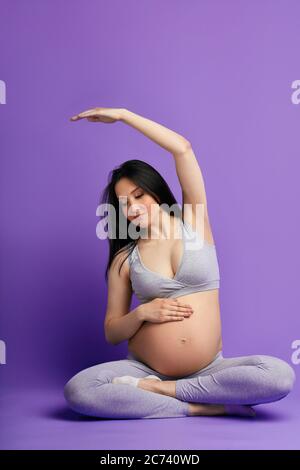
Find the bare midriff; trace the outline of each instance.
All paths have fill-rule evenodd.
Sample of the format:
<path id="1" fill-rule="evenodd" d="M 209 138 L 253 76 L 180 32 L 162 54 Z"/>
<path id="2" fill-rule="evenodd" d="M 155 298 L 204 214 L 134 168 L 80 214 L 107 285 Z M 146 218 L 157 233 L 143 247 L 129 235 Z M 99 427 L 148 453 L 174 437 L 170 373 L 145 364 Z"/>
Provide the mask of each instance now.
<path id="1" fill-rule="evenodd" d="M 176 297 L 181 301 L 190 304 L 195 312 L 181 320 L 174 320 L 161 323 L 144 322 L 137 332 L 128 340 L 128 349 L 136 358 L 161 374 L 173 377 L 183 377 L 194 373 L 207 366 L 222 348 L 222 341 L 219 296 L 219 288 Z"/>

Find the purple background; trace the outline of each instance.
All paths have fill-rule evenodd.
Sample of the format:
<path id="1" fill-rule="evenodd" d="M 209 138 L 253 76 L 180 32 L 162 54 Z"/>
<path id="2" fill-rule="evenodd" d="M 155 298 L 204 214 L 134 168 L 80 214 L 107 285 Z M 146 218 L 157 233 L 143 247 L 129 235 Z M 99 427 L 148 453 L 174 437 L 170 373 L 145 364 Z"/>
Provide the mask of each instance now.
<path id="1" fill-rule="evenodd" d="M 96 363 L 125 358 L 128 343 L 115 346 L 105 343 L 103 324 L 106 309 L 107 289 L 104 276 L 109 244 L 96 236 L 96 209 L 110 169 L 133 157 L 146 160 L 162 173 L 181 205 L 181 192 L 172 156 L 137 131 L 121 122 L 110 125 L 85 121 L 70 122 L 70 116 L 93 107 L 124 107 L 177 131 L 191 141 L 205 179 L 211 223 L 218 251 L 221 276 L 220 296 L 224 355 L 269 354 L 283 358 L 291 364 L 292 342 L 300 337 L 299 294 L 299 135 L 300 107 L 291 102 L 292 82 L 300 77 L 299 65 L 300 3 L 295 0 L 231 1 L 136 0 L 116 1 L 6 1 L 1 0 L 1 61 L 0 78 L 7 83 L 7 104 L 0 105 L 1 195 L 1 303 L 0 338 L 7 344 L 7 364 L 0 366 L 1 386 L 13 391 L 28 387 L 60 387 L 76 372 Z M 299 379 L 292 393 L 296 395 L 300 388 Z M 293 365 L 298 377 L 300 366 Z M 138 304 L 134 296 L 132 308 Z"/>

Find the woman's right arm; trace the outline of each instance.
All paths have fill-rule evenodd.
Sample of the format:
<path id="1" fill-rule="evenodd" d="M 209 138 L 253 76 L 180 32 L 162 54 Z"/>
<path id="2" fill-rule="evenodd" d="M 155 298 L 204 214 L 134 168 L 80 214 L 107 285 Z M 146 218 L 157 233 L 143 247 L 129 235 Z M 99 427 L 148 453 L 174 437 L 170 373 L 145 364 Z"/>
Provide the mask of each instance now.
<path id="1" fill-rule="evenodd" d="M 124 250 L 122 253 L 118 253 L 113 260 L 108 273 L 108 298 L 105 321 L 104 322 L 105 337 L 108 342 L 115 345 L 129 339 L 135 334 L 142 324 L 144 320 L 143 318 L 141 304 L 137 307 L 129 312 L 132 295 L 132 289 L 129 276 L 129 266 L 128 259 L 125 260 L 119 273 L 119 267 L 125 255 Z"/>
<path id="2" fill-rule="evenodd" d="M 126 340 L 128 340 L 135 334 L 142 324 L 144 320 L 141 317 L 140 305 L 138 307 L 132 310 L 128 313 L 121 317 L 117 317 L 109 319 L 106 323 L 105 330 L 105 336 L 107 341 L 112 344 L 116 345 Z"/>

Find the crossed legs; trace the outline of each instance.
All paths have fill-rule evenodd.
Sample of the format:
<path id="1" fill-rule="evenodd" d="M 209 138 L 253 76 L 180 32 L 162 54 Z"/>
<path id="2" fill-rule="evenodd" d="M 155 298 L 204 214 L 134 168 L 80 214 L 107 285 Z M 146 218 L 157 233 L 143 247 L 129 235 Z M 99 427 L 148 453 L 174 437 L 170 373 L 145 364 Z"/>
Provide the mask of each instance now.
<path id="1" fill-rule="evenodd" d="M 82 414 L 103 418 L 120 419 L 157 418 L 185 417 L 188 413 L 188 404 L 173 397 L 159 394 L 126 384 L 116 384 L 112 383 L 113 378 L 124 375 L 129 375 L 134 377 L 143 378 L 149 375 L 154 374 L 160 378 L 165 378 L 141 362 L 131 359 L 120 360 L 107 362 L 92 366 L 79 372 L 70 379 L 66 384 L 64 388 L 64 396 L 71 409 Z"/>
<path id="2" fill-rule="evenodd" d="M 225 358 L 221 356 L 199 372 L 188 377 L 176 380 L 159 381 L 155 380 L 139 380 L 139 387 L 164 395 L 175 397 L 190 404 L 190 414 L 221 414 L 232 411 L 247 415 L 254 415 L 254 410 L 250 410 L 250 406 L 276 401 L 282 399 L 292 390 L 295 380 L 295 373 L 291 366 L 286 362 L 276 357 L 264 355 L 255 355 Z"/>
<path id="3" fill-rule="evenodd" d="M 231 358 L 224 358 L 222 353 L 205 368 L 189 376 L 175 380 L 158 373 L 141 362 L 133 359 L 126 359 L 98 364 L 82 371 L 71 378 L 64 387 L 64 396 L 72 409 L 83 414 L 105 418 L 121 419 L 142 418 L 184 417 L 199 414 L 213 415 L 222 414 L 230 414 L 230 410 L 234 412 L 238 406 L 248 406 L 280 400 L 292 390 L 295 379 L 295 373 L 291 366 L 281 359 L 272 356 L 262 355 L 243 356 Z M 124 383 L 112 383 L 113 378 L 127 375 L 139 378 L 138 386 L 134 386 Z M 154 375 L 162 380 L 143 380 L 148 375 Z"/>

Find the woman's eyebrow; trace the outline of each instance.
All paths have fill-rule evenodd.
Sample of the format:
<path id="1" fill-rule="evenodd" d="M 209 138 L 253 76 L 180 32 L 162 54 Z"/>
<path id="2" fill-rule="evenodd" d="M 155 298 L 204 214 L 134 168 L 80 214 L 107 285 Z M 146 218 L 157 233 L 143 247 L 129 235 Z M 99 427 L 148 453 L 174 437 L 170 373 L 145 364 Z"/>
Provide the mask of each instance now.
<path id="1" fill-rule="evenodd" d="M 137 186 L 130 192 L 130 194 L 134 192 L 135 190 L 140 188 L 141 187 Z"/>
<path id="2" fill-rule="evenodd" d="M 135 190 L 140 188 L 141 187 L 137 186 L 129 193 L 132 194 Z M 118 199 L 124 198 L 128 196 L 119 196 Z"/>

